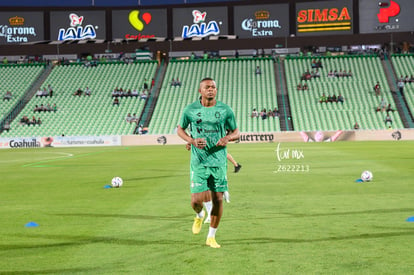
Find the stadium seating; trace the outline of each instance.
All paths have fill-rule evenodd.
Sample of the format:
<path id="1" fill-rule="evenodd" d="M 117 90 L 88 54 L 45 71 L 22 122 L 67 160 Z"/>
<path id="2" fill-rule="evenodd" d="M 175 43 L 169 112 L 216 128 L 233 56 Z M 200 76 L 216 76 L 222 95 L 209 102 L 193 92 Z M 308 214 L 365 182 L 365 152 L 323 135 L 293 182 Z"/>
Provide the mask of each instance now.
<path id="1" fill-rule="evenodd" d="M 400 76 L 407 77 L 405 76 L 411 77 L 414 73 L 414 56 L 412 55 L 394 55 L 391 60 L 392 60 L 393 65 L 398 78 L 402 77 Z M 412 115 L 414 115 L 414 82 L 409 82 L 411 83 L 405 83 L 404 90 L 404 95 L 410 110 Z"/>
<path id="2" fill-rule="evenodd" d="M 200 80 L 205 77 L 211 77 L 216 80 L 218 88 L 217 99 L 227 104 L 233 108 L 241 132 L 251 132 L 280 131 L 280 127 L 279 118 L 270 118 L 263 120 L 260 118 L 249 118 L 253 108 L 260 110 L 264 108 L 273 110 L 277 105 L 276 85 L 275 82 L 273 62 L 271 59 L 264 58 L 262 59 L 241 59 L 211 60 L 171 61 L 167 69 L 156 107 L 149 126 L 149 130 L 150 134 L 163 134 L 174 133 L 182 112 L 185 106 L 194 101 L 199 97 L 198 89 Z M 171 80 L 178 77 L 182 83 L 182 87 L 177 87 L 171 86 Z M 255 71 L 256 66 L 260 66 L 262 73 L 256 76 Z"/>
<path id="3" fill-rule="evenodd" d="M 41 64 L 37 65 L 27 65 L 14 65 L 0 66 L 0 108 L 1 112 L 0 117 L 0 121 L 4 119 L 11 112 L 14 107 L 22 98 L 25 93 L 28 89 L 39 76 L 44 69 L 44 65 Z M 9 100 L 3 100 L 3 96 L 5 95 L 7 91 L 12 92 L 12 98 Z"/>
<path id="4" fill-rule="evenodd" d="M 301 81 L 302 74 L 307 71 L 312 72 L 311 68 L 312 58 L 293 58 L 287 59 L 285 63 L 286 69 L 287 88 L 289 93 L 293 123 L 295 130 L 342 130 L 353 129 L 353 126 L 357 121 L 361 129 L 386 129 L 385 118 L 386 112 L 376 112 L 377 107 L 381 101 L 381 96 L 395 109 L 395 104 L 392 96 L 379 58 L 374 56 L 368 57 L 348 57 L 333 57 L 321 59 L 323 68 L 319 69 L 321 76 L 301 83 L 307 83 L 309 90 L 297 90 L 297 86 Z M 323 92 L 326 96 L 334 94 L 337 96 L 341 93 L 345 100 L 343 104 L 339 103 L 319 103 L 319 99 Z M 330 70 L 335 71 L 351 70 L 353 77 L 328 77 L 327 75 Z M 390 115 L 393 120 L 393 128 L 404 128 L 398 112 L 390 113 Z M 375 94 L 373 88 L 378 80 L 380 84 L 382 93 L 378 98 Z"/>
<path id="5" fill-rule="evenodd" d="M 146 78 L 150 81 L 154 76 L 157 66 L 157 62 L 152 61 L 148 62 L 140 62 L 127 64 L 123 63 L 114 64 L 110 63 L 98 65 L 94 67 L 86 67 L 81 64 L 61 66 L 56 66 L 45 81 L 43 86 L 52 85 L 54 92 L 53 97 L 39 98 L 34 96 L 12 123 L 10 131 L 2 133 L 1 137 L 16 136 L 24 137 L 64 135 L 68 136 L 109 135 L 120 135 L 133 134 L 136 124 L 126 122 L 125 118 L 128 113 L 136 113 L 138 118 L 142 111 L 145 101 L 135 97 L 121 97 L 119 106 L 112 106 L 113 100 L 111 93 L 116 87 L 128 90 L 136 89 L 140 91 Z M 43 124 L 34 126 L 20 125 L 19 120 L 24 116 L 41 118 Z M 34 113 L 35 105 L 57 104 L 58 112 L 50 112 Z M 86 86 L 92 90 L 91 96 L 74 96 L 73 94 L 78 88 L 85 90 Z"/>

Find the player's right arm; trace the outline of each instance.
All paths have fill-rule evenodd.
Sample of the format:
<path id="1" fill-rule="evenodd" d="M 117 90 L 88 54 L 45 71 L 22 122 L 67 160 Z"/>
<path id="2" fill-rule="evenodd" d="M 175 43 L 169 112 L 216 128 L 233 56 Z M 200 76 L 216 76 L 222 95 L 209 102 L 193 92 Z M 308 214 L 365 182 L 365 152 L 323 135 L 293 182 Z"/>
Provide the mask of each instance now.
<path id="1" fill-rule="evenodd" d="M 177 132 L 178 136 L 188 143 L 198 148 L 199 149 L 203 149 L 206 145 L 206 140 L 202 138 L 197 138 L 195 139 L 190 136 L 181 126 L 182 125 L 178 125 L 177 130 Z"/>

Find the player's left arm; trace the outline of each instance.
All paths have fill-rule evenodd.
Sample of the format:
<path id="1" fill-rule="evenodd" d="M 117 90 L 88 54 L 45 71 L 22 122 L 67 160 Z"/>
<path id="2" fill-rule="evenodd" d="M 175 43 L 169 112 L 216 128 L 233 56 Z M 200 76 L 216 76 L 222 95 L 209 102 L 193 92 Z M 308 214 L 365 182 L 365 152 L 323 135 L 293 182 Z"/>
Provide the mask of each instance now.
<path id="1" fill-rule="evenodd" d="M 225 146 L 229 143 L 227 142 L 238 140 L 240 137 L 240 133 L 238 128 L 235 129 L 231 131 L 228 131 L 227 135 L 221 138 L 216 145 L 219 146 Z"/>
<path id="2" fill-rule="evenodd" d="M 217 142 L 216 146 L 225 146 L 229 143 L 227 142 L 238 140 L 240 137 L 240 132 L 237 126 L 237 125 L 233 110 L 229 109 L 228 108 L 227 118 L 225 123 L 225 127 L 228 133 Z"/>

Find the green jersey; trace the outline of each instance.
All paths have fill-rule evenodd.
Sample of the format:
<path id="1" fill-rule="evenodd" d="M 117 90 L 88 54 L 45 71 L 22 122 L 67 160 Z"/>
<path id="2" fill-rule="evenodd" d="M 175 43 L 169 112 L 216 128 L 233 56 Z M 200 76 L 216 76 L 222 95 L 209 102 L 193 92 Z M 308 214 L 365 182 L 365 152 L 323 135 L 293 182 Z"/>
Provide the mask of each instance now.
<path id="1" fill-rule="evenodd" d="M 179 126 L 184 129 L 189 128 L 190 132 L 192 138 L 204 138 L 206 141 L 206 147 L 203 149 L 199 149 L 194 146 L 191 146 L 191 164 L 209 167 L 219 167 L 227 164 L 227 152 L 226 147 L 216 145 L 219 140 L 227 134 L 227 130 L 233 131 L 237 128 L 237 124 L 235 118 L 233 110 L 227 105 L 219 101 L 216 101 L 216 105 L 211 107 L 204 107 L 199 100 L 185 107 Z"/>

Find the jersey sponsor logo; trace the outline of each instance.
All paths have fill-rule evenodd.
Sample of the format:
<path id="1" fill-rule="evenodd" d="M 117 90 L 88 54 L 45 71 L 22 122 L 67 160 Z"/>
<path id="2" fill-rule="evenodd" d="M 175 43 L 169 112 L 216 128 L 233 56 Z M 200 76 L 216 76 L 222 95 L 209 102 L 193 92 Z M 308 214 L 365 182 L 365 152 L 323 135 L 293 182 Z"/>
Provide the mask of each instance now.
<path id="1" fill-rule="evenodd" d="M 214 129 L 208 130 L 204 129 L 203 132 L 206 133 L 219 133 L 219 130 L 218 129 Z"/>

